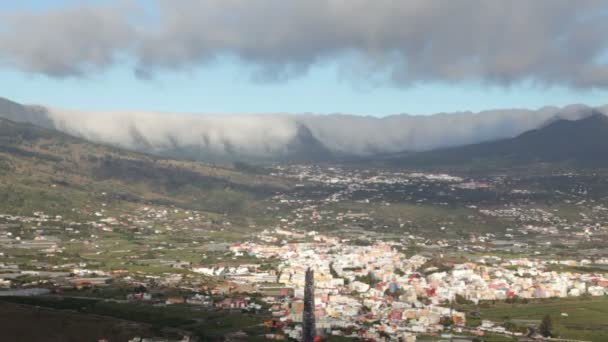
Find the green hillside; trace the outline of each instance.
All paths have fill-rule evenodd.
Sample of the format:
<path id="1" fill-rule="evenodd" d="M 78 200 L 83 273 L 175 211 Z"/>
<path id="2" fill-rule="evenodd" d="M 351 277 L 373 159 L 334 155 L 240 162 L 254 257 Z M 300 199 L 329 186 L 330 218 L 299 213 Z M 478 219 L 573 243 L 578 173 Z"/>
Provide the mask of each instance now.
<path id="1" fill-rule="evenodd" d="M 600 113 L 595 112 L 585 118 L 576 121 L 566 120 L 557 120 L 539 129 L 529 131 L 513 138 L 475 144 L 459 147 L 440 149 L 426 152 L 398 154 L 383 158 L 383 162 L 394 166 L 407 167 L 454 167 L 479 169 L 490 168 L 503 168 L 528 166 L 536 164 L 555 164 L 579 167 L 608 167 L 608 117 Z"/>
<path id="2" fill-rule="evenodd" d="M 55 131 L 27 124 L 0 119 L 0 190 L 1 210 L 5 212 L 30 214 L 35 210 L 43 210 L 63 215 L 72 208 L 88 205 L 93 207 L 104 203 L 109 207 L 116 205 L 128 206 L 133 203 L 143 203 L 158 204 L 216 212 L 237 214 L 255 210 L 256 203 L 280 189 L 286 188 L 287 184 L 264 176 L 243 173 L 230 168 L 218 167 L 196 162 L 165 159 L 96 144 Z"/>

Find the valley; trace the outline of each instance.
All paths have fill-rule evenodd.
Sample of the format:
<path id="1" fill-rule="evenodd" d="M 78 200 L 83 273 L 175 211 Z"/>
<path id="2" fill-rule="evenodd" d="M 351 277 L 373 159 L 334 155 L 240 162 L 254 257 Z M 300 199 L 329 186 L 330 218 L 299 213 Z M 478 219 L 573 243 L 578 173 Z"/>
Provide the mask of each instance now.
<path id="1" fill-rule="evenodd" d="M 104 0 L 0 0 L 0 310 L 0 342 L 226 342 L 269 341 L 307 342 L 608 342 L 608 1 L 357 0 Z"/>
<path id="2" fill-rule="evenodd" d="M 131 337 L 219 339 L 226 334 L 245 340 L 287 337 L 298 339 L 298 322 L 301 318 L 302 275 L 307 265 L 315 265 L 319 299 L 318 326 L 328 330 L 327 338 L 396 335 L 410 340 L 423 333 L 425 339 L 451 334 L 461 336 L 497 335 L 508 341 L 528 335 L 535 324 L 497 318 L 491 309 L 506 308 L 504 303 L 580 297 L 593 303 L 606 295 L 608 258 L 604 243 L 608 235 L 608 179 L 603 168 L 534 166 L 525 173 L 518 169 L 470 170 L 446 167 L 426 169 L 363 167 L 359 164 L 292 164 L 217 166 L 191 161 L 165 159 L 96 144 L 33 125 L 2 121 L 2 212 L 0 216 L 1 276 L 6 302 L 39 306 L 136 321 L 153 329 L 136 330 Z M 562 317 L 561 337 L 600 341 L 607 332 L 601 327 L 585 334 L 570 329 Z M 182 319 L 192 311 L 201 316 L 197 324 Z M 224 329 L 214 326 L 209 336 L 209 324 L 224 324 Z M 540 305 L 536 315 L 551 312 Z M 137 306 L 136 313 L 121 302 Z M 527 308 L 536 304 L 517 304 Z"/>

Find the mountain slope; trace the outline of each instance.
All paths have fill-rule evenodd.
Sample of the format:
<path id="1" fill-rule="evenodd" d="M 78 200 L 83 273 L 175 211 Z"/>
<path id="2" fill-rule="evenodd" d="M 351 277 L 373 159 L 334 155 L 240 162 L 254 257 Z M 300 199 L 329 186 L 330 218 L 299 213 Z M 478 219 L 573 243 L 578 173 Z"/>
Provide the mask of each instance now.
<path id="1" fill-rule="evenodd" d="M 115 112 L 91 111 L 73 111 L 47 107 L 21 105 L 7 100 L 0 99 L 0 115 L 13 121 L 28 122 L 44 127 L 51 128 L 91 141 L 171 158 L 202 160 L 208 162 L 228 163 L 237 161 L 256 162 L 286 162 L 333 161 L 342 157 L 369 157 L 406 151 L 425 151 L 513 137 L 532 129 L 540 127 L 546 122 L 556 118 L 575 119 L 592 109 L 583 105 L 573 105 L 565 107 L 544 107 L 536 110 L 514 109 L 489 110 L 477 113 L 469 112 L 441 113 L 433 115 L 413 115 L 403 114 L 381 117 L 340 114 L 317 115 L 311 114 L 249 114 L 229 115 L 145 112 L 139 111 Z M 604 107 L 598 111 L 607 112 L 608 108 Z"/>
<path id="2" fill-rule="evenodd" d="M 608 166 L 608 117 L 596 111 L 592 111 L 584 118 L 577 120 L 551 120 L 544 127 L 526 132 L 514 138 L 425 152 L 401 154 L 389 156 L 385 160 L 393 165 L 415 167 L 446 166 L 479 166 L 483 167 L 495 165 L 506 166 L 517 166 L 536 163 L 568 163 L 572 165 L 581 166 L 599 167 Z"/>
<path id="3" fill-rule="evenodd" d="M 331 160 L 335 157 L 333 153 L 316 138 L 312 133 L 309 128 L 299 123 L 296 136 L 292 140 L 287 146 L 286 151 L 282 159 L 286 161 L 293 160 L 310 162 Z"/>
<path id="4" fill-rule="evenodd" d="M 99 206 L 101 202 L 130 204 L 137 203 L 161 204 L 223 213 L 246 211 L 251 204 L 287 186 L 279 181 L 258 175 L 249 175 L 230 169 L 211 166 L 196 162 L 171 160 L 92 143 L 56 131 L 27 124 L 0 119 L 0 200 L 3 212 L 30 213 L 35 210 L 52 210 L 54 206 L 57 212 L 65 212 L 65 208 L 76 208 L 84 205 Z"/>
<path id="5" fill-rule="evenodd" d="M 53 124 L 49 117 L 47 110 L 43 107 L 39 106 L 26 106 L 0 97 L 0 118 L 8 119 L 15 122 L 32 123 L 42 127 L 52 128 Z"/>

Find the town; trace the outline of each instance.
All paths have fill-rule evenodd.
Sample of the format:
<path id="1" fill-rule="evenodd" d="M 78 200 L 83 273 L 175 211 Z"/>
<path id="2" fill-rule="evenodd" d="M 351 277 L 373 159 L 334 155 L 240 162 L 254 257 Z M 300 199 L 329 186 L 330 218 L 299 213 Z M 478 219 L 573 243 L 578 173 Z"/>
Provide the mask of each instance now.
<path id="1" fill-rule="evenodd" d="M 295 180 L 295 186 L 268 199 L 259 217 L 245 219 L 209 212 L 154 205 L 123 207 L 111 202 L 71 209 L 64 215 L 49 215 L 39 211 L 27 216 L 0 214 L 0 284 L 3 298 L 82 298 L 151 307 L 189 307 L 210 312 L 247 315 L 253 330 L 245 332 L 237 325 L 225 328 L 227 333 L 276 339 L 301 339 L 305 272 L 309 268 L 314 272 L 316 326 L 320 336 L 372 340 L 393 340 L 440 339 L 494 336 L 517 339 L 539 336 L 537 322 L 486 318 L 479 308 L 494 303 L 520 303 L 565 298 L 605 298 L 608 293 L 608 255 L 601 245 L 608 235 L 608 212 L 601 194 L 580 186 L 580 175 L 557 174 L 552 177 L 571 179 L 572 186 L 548 196 L 543 182 L 504 175 L 480 178 L 419 172 L 409 173 L 304 165 L 278 166 L 270 170 L 272 176 Z M 197 337 L 181 326 L 182 331 L 172 338 Z"/>

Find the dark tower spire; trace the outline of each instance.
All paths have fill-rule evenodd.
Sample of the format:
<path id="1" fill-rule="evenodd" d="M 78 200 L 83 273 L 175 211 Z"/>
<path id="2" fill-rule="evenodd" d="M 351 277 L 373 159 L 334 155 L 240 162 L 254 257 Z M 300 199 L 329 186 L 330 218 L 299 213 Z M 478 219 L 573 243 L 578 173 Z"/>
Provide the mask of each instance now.
<path id="1" fill-rule="evenodd" d="M 307 268 L 305 276 L 304 306 L 303 317 L 303 335 L 302 342 L 314 342 L 316 334 L 315 317 L 314 287 L 314 272 L 311 268 Z"/>

